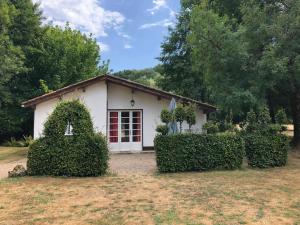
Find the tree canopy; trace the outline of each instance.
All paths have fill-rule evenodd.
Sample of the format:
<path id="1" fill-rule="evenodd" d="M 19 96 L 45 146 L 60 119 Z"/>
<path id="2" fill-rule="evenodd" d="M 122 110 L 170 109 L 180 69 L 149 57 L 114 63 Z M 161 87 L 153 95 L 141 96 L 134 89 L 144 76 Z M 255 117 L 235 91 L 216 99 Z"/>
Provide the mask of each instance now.
<path id="1" fill-rule="evenodd" d="M 210 0 L 181 0 L 182 9 L 179 14 L 176 26 L 171 29 L 168 36 L 162 45 L 162 52 L 160 58 L 164 69 L 162 85 L 175 91 L 181 94 L 182 90 L 205 90 L 206 100 L 218 106 L 220 115 L 224 119 L 226 114 L 233 113 L 234 122 L 244 120 L 248 111 L 268 106 L 273 120 L 277 111 L 283 108 L 293 120 L 295 133 L 294 138 L 297 143 L 300 139 L 300 101 L 299 74 L 300 50 L 299 46 L 300 40 L 300 2 L 295 0 L 272 0 L 268 1 L 256 0 L 247 1 L 243 0 L 228 1 Z M 179 86 L 191 80 L 201 80 L 185 87 Z"/>
<path id="2" fill-rule="evenodd" d="M 157 87 L 158 85 L 158 81 L 161 77 L 161 75 L 159 71 L 159 67 L 154 67 L 156 68 L 148 68 L 140 70 L 125 70 L 114 73 L 113 75 L 126 79 L 134 81 L 151 87 Z"/>
<path id="3" fill-rule="evenodd" d="M 13 136 L 18 137 L 32 132 L 33 120 L 32 110 L 21 108 L 21 102 L 25 100 L 41 94 L 46 90 L 50 91 L 75 82 L 104 73 L 108 70 L 108 64 L 100 62 L 100 50 L 95 39 L 72 29 L 66 24 L 66 28 L 53 27 L 46 25 L 42 25 L 42 16 L 38 4 L 34 4 L 31 0 L 0 0 L 0 124 L 1 128 L 0 133 L 0 142 Z"/>

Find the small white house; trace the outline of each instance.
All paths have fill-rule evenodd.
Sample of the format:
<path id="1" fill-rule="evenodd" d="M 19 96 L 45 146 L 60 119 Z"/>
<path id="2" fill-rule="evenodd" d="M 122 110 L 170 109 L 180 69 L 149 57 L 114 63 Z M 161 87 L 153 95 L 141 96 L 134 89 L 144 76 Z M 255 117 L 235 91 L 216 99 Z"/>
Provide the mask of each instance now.
<path id="1" fill-rule="evenodd" d="M 153 149 L 153 143 L 156 132 L 157 125 L 161 124 L 160 115 L 162 109 L 167 107 L 173 97 L 177 102 L 188 103 L 192 103 L 197 105 L 196 118 L 196 123 L 192 128 L 194 132 L 202 132 L 202 126 L 206 121 L 207 113 L 215 111 L 216 107 L 192 99 L 180 96 L 114 76 L 106 75 L 89 79 L 60 89 L 43 95 L 22 103 L 22 107 L 32 107 L 34 110 L 34 139 L 42 136 L 44 124 L 48 117 L 53 111 L 58 102 L 62 100 L 71 100 L 78 99 L 86 105 L 90 112 L 93 122 L 95 130 L 106 135 L 109 143 L 110 151 L 136 151 L 149 150 Z M 188 129 L 187 124 L 183 124 L 183 129 Z"/>

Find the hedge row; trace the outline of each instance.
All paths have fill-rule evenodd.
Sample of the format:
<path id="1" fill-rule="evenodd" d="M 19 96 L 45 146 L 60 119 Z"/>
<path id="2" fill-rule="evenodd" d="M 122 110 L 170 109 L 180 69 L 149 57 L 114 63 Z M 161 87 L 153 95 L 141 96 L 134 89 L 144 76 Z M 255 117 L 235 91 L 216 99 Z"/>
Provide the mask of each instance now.
<path id="1" fill-rule="evenodd" d="M 55 144 L 44 138 L 38 139 L 30 146 L 27 165 L 29 175 L 40 175 L 63 176 L 97 176 L 105 174 L 108 164 L 108 151 L 106 141 L 101 135 L 93 135 L 91 136 L 87 136 L 83 139 L 76 137 L 68 137 L 63 141 L 60 140 Z"/>
<path id="2" fill-rule="evenodd" d="M 192 134 L 177 134 L 173 135 L 159 135 L 154 139 L 157 165 L 159 172 L 172 172 L 195 171 L 201 171 L 217 169 L 226 169 L 230 170 L 240 168 L 242 164 L 244 155 L 244 143 L 241 137 L 230 135 L 214 135 Z"/>
<path id="3" fill-rule="evenodd" d="M 289 148 L 290 148 L 289 144 L 289 140 L 287 136 L 281 135 L 280 134 L 274 135 L 264 135 L 253 134 L 249 135 L 242 136 L 245 141 L 245 147 L 248 163 L 252 167 L 263 168 L 283 166 L 286 165 L 288 153 Z"/>

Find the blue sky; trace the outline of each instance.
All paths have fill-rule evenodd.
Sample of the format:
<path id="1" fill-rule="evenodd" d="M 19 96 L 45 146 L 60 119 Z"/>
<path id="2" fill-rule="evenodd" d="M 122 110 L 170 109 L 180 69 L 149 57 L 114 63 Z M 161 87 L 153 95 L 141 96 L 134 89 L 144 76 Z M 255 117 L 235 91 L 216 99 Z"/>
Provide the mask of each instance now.
<path id="1" fill-rule="evenodd" d="M 39 2 L 45 18 L 45 23 L 49 23 L 63 27 L 67 21 L 72 28 L 80 30 L 85 33 L 92 33 L 96 39 L 102 50 L 101 55 L 102 60 L 110 59 L 110 67 L 114 72 L 126 69 L 140 69 L 154 66 L 159 63 L 155 58 L 159 56 L 160 52 L 160 45 L 164 38 L 168 33 L 168 26 L 174 25 L 176 14 L 180 8 L 179 0 L 54 0 L 34 0 L 34 2 Z"/>

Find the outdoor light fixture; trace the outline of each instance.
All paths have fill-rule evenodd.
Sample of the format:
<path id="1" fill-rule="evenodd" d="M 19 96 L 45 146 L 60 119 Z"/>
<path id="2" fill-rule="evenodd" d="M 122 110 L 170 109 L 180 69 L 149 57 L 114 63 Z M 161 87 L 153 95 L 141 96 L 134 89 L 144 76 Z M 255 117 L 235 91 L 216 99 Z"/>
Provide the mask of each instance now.
<path id="1" fill-rule="evenodd" d="M 132 107 L 134 107 L 135 103 L 135 101 L 132 97 L 132 100 L 130 102 Z"/>
<path id="2" fill-rule="evenodd" d="M 133 96 L 134 90 L 131 91 L 132 95 L 132 98 L 130 102 L 131 106 L 134 107 L 135 105 L 135 99 L 134 101 Z"/>

